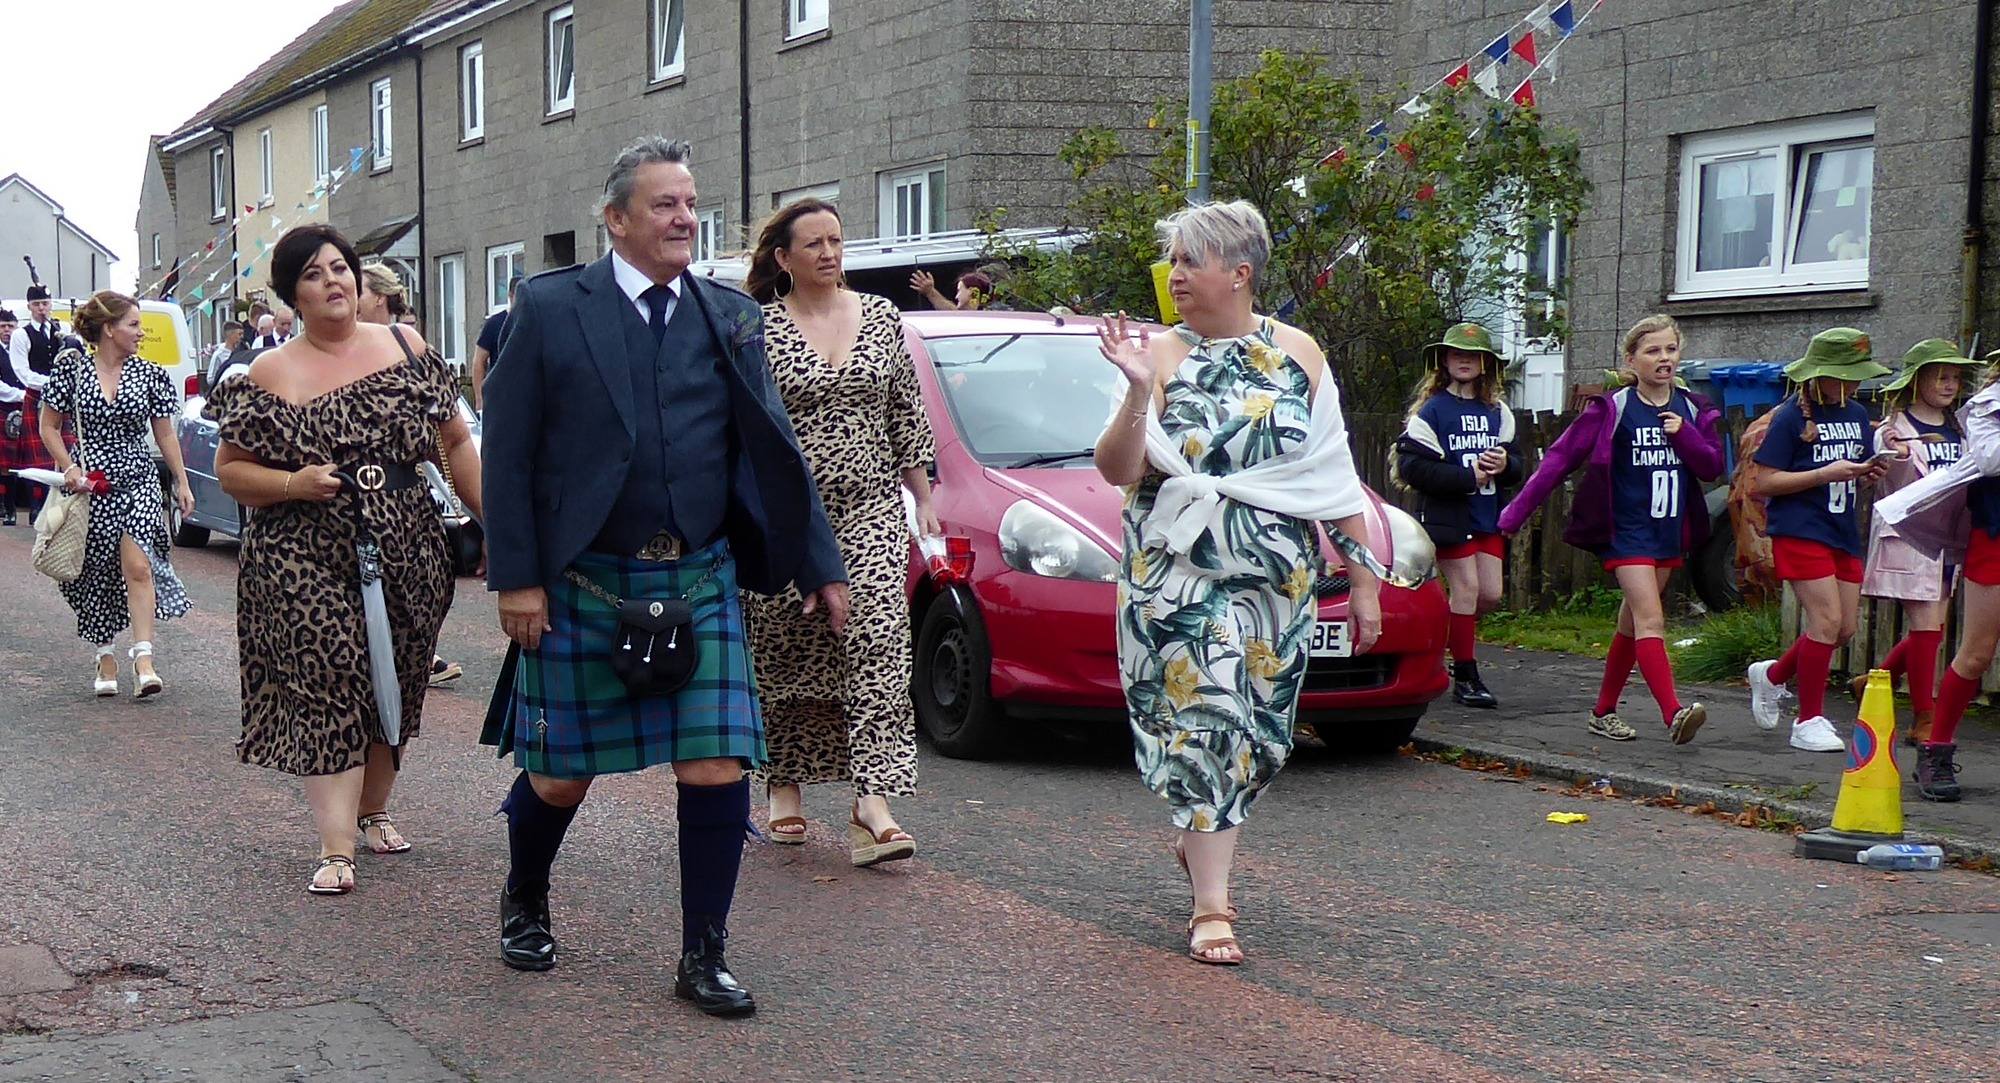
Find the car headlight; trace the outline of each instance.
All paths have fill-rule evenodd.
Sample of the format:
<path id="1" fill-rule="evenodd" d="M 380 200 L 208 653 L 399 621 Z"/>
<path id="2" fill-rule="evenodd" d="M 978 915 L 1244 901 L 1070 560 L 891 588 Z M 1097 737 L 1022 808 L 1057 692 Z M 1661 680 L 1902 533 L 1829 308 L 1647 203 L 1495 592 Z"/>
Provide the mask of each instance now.
<path id="1" fill-rule="evenodd" d="M 1435 546 L 1425 529 L 1412 515 L 1392 505 L 1382 504 L 1381 509 L 1388 527 L 1393 554 L 1390 571 L 1395 576 L 1413 582 L 1420 583 L 1434 577 L 1436 569 L 1436 557 Z"/>
<path id="2" fill-rule="evenodd" d="M 1044 577 L 1103 582 L 1115 581 L 1119 563 L 1098 544 L 1048 510 L 1024 499 L 1013 504 L 1002 517 L 998 535 L 1002 558 L 1006 565 L 1016 570 Z"/>

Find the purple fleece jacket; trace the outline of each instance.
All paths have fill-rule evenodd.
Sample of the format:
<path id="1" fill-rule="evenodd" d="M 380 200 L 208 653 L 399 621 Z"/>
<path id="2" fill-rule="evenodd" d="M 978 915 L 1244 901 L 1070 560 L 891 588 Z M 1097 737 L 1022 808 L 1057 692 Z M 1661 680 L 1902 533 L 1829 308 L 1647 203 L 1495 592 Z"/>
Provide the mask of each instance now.
<path id="1" fill-rule="evenodd" d="M 1618 419 L 1633 390 L 1625 388 L 1592 397 L 1578 418 L 1545 452 L 1533 475 L 1500 515 L 1498 525 L 1502 534 L 1516 534 L 1558 484 L 1581 465 L 1586 471 L 1576 491 L 1563 537 L 1571 545 L 1594 551 L 1611 543 L 1614 528 L 1611 474 Z M 1682 507 L 1696 512 L 1683 515 L 1683 551 L 1691 551 L 1707 539 L 1710 529 L 1699 484 L 1720 477 L 1726 465 L 1718 427 L 1722 414 L 1705 397 L 1682 391 L 1696 416 L 1668 438 L 1684 464 Z"/>

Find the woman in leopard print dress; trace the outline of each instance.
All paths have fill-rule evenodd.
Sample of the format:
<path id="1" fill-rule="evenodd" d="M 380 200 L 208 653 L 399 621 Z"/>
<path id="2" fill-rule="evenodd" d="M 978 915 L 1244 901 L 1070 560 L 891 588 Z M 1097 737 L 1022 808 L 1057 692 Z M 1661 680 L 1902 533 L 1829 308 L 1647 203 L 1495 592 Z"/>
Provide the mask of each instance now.
<path id="1" fill-rule="evenodd" d="M 773 378 L 798 435 L 849 571 L 853 610 L 844 637 L 835 637 L 822 622 L 799 620 L 799 599 L 746 596 L 746 621 L 765 718 L 772 839 L 786 844 L 805 841 L 801 784 L 851 780 L 856 798 L 848 829 L 853 863 L 864 865 L 910 857 L 916 842 L 890 816 L 887 798 L 914 793 L 916 770 L 913 705 L 908 693 L 911 659 L 905 579 L 910 541 L 901 492 L 906 487 L 915 498 L 920 528 L 938 533 L 926 468 L 936 453 L 897 309 L 884 298 L 852 292 L 842 285 L 840 220 L 832 204 L 803 199 L 782 209 L 762 231 L 746 285 L 764 305 L 767 353 Z"/>

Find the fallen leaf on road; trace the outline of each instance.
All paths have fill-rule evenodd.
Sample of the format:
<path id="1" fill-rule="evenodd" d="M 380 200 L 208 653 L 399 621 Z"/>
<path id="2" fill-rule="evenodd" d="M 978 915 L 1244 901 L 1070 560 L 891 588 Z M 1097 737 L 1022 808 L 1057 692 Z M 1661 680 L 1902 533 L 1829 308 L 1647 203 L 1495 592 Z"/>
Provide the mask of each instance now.
<path id="1" fill-rule="evenodd" d="M 823 884 L 837 882 L 838 877 L 822 875 L 813 877 L 813 882 L 817 884 Z"/>
<path id="2" fill-rule="evenodd" d="M 1586 813 L 1572 812 L 1550 812 L 1545 819 L 1549 822 L 1564 825 L 1582 824 L 1589 822 L 1589 817 Z"/>

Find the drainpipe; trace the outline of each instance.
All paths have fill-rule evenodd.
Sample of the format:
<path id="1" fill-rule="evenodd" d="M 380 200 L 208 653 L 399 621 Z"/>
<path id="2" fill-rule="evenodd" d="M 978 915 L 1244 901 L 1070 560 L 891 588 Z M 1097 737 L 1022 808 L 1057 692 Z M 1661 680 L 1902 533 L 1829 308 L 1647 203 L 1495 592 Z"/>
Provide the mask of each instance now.
<path id="1" fill-rule="evenodd" d="M 414 285 L 420 298 L 425 300 L 426 332 L 438 326 L 436 321 L 429 318 L 428 291 L 425 287 L 428 268 L 428 233 L 426 215 L 426 145 L 425 134 L 423 48 L 416 45 L 413 49 L 415 64 L 417 142 L 417 206 L 416 225 L 419 235 L 419 250 Z"/>
<path id="2" fill-rule="evenodd" d="M 739 0 L 739 40 L 738 45 L 739 117 L 740 226 L 745 232 L 746 237 L 751 226 L 752 206 L 751 161 L 751 95 L 750 26 L 751 0 Z"/>
<path id="3" fill-rule="evenodd" d="M 1986 145 L 1991 93 L 1990 56 L 1994 5 L 1992 0 L 1980 0 L 1977 7 L 1973 55 L 1973 85 L 1971 99 L 1968 168 L 1967 172 L 1965 226 L 1962 238 L 1962 290 L 1959 341 L 1970 348 L 1979 326 L 1981 260 L 1983 252 L 1984 226 L 1983 194 L 1987 159 Z"/>

